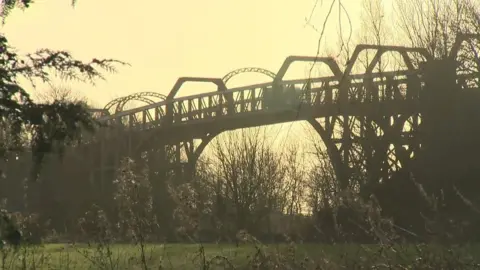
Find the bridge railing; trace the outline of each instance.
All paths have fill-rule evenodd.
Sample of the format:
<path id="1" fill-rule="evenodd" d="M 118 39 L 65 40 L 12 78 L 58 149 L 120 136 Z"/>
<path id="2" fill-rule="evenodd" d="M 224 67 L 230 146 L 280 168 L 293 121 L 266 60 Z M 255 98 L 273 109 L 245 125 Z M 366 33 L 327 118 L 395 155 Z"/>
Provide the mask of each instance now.
<path id="1" fill-rule="evenodd" d="M 243 113 L 264 112 L 291 109 L 300 104 L 312 106 L 337 104 L 340 90 L 340 78 L 331 76 L 317 78 L 297 80 L 287 80 L 278 85 L 267 83 L 236 88 L 221 92 L 218 91 L 195 95 L 177 98 L 171 101 L 164 101 L 150 105 L 141 107 L 104 117 L 100 120 L 110 125 L 122 126 L 126 128 L 149 128 L 182 123 L 189 121 L 203 120 Z M 349 85 L 347 89 L 352 100 L 366 102 L 365 96 L 360 93 L 367 92 L 365 85 L 367 81 L 374 86 L 379 87 L 379 91 L 383 91 L 389 78 L 398 83 L 399 79 L 406 78 L 406 72 L 391 72 L 389 73 L 377 73 L 367 76 L 361 74 L 349 76 Z M 229 94 L 233 99 L 233 103 L 228 101 Z M 168 113 L 169 103 L 172 112 Z"/>
<path id="2" fill-rule="evenodd" d="M 282 110 L 296 109 L 300 106 L 306 107 L 341 105 L 339 99 L 340 91 L 348 91 L 347 103 L 371 103 L 389 101 L 398 101 L 410 99 L 418 99 L 420 90 L 424 84 L 418 71 L 402 71 L 394 72 L 373 73 L 369 75 L 359 74 L 350 75 L 346 78 L 339 78 L 335 76 L 308 79 L 283 81 L 279 84 L 266 83 L 195 95 L 182 97 L 136 108 L 99 119 L 108 124 L 123 128 L 147 129 L 182 124 L 189 122 L 213 119 L 261 112 L 266 113 Z M 467 80 L 473 74 L 465 74 L 460 76 L 458 80 Z"/>

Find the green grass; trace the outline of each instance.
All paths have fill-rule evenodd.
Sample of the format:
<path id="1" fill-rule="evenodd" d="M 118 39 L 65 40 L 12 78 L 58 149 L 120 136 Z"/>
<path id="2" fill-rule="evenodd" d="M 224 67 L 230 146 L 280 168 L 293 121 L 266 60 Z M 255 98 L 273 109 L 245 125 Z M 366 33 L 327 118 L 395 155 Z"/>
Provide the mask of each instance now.
<path id="1" fill-rule="evenodd" d="M 444 257 L 448 252 L 438 246 L 428 246 L 428 252 L 422 251 L 412 245 L 396 246 L 394 251 L 390 248 L 386 251 L 380 245 L 319 245 L 311 244 L 295 245 L 296 252 L 292 255 L 289 251 L 290 246 L 285 244 L 261 246 L 262 253 L 268 258 L 256 256 L 259 248 L 252 245 L 242 245 L 238 246 L 223 244 L 168 244 L 166 245 L 148 245 L 145 252 L 150 269 L 201 269 L 203 262 L 202 249 L 206 262 L 216 257 L 216 262 L 222 262 L 226 258 L 232 264 L 239 268 L 248 268 L 251 263 L 255 261 L 269 260 L 285 264 L 300 263 L 305 261 L 305 257 L 323 265 L 336 265 L 372 264 L 397 262 L 402 263 L 412 262 L 421 259 L 433 260 L 436 253 L 439 259 Z M 22 255 L 27 250 L 26 261 L 27 265 L 36 265 L 38 269 L 103 269 L 113 265 L 113 269 L 141 269 L 141 252 L 138 246 L 119 244 L 112 246 L 110 255 L 93 247 L 85 245 L 48 244 L 43 247 L 39 247 L 20 250 L 14 260 L 7 256 L 7 270 L 22 266 Z M 463 257 L 474 254 L 480 258 L 480 245 L 466 247 Z M 225 269 L 226 264 L 219 264 L 211 269 Z M 107 267 L 101 267 L 102 262 Z M 460 252 L 460 247 L 455 249 Z"/>

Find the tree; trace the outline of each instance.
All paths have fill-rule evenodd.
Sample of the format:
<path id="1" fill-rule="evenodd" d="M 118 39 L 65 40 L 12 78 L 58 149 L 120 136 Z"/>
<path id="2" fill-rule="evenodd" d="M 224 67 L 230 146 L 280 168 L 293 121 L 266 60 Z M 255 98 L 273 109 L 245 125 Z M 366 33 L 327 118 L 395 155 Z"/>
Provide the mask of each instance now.
<path id="1" fill-rule="evenodd" d="M 95 79 L 104 79 L 100 69 L 110 72 L 116 72 L 115 64 L 127 64 L 113 59 L 94 59 L 90 62 L 76 61 L 68 51 L 55 51 L 48 49 L 41 49 L 33 53 L 22 56 L 17 54 L 9 44 L 6 36 L 0 33 L 0 121 L 9 125 L 9 135 L 12 139 L 10 145 L 4 145 L 0 149 L 2 156 L 6 157 L 8 152 L 21 150 L 21 135 L 25 132 L 29 134 L 29 142 L 36 164 L 40 164 L 45 153 L 55 150 L 62 150 L 64 146 L 77 140 L 82 130 L 93 131 L 95 127 L 95 122 L 86 109 L 84 104 L 63 99 L 55 100 L 50 103 L 35 103 L 26 89 L 18 82 L 21 77 L 28 79 L 34 88 L 37 81 L 50 83 L 53 75 L 58 75 L 63 79 L 94 83 Z M 31 0 L 3 0 L 3 12 L 4 18 L 14 7 L 29 8 Z M 32 175 L 37 176 L 39 167 L 37 166 Z"/>
<path id="2" fill-rule="evenodd" d="M 35 52 L 23 56 L 16 53 L 14 49 L 9 45 L 7 37 L 0 32 L 0 123 L 6 133 L 1 135 L 9 140 L 4 140 L 0 146 L 0 155 L 8 161 L 9 153 L 23 151 L 25 146 L 25 139 L 31 149 L 35 165 L 31 175 L 34 180 L 38 177 L 41 162 L 45 154 L 57 150 L 62 151 L 65 146 L 78 140 L 81 133 L 85 130 L 93 132 L 95 128 L 95 121 L 82 103 L 65 100 L 55 100 L 49 103 L 38 103 L 33 100 L 26 88 L 19 83 L 19 78 L 25 78 L 29 80 L 32 88 L 35 88 L 36 82 L 41 81 L 45 83 L 50 83 L 53 75 L 59 76 L 63 79 L 94 83 L 95 80 L 104 78 L 100 70 L 114 73 L 116 64 L 127 64 L 113 59 L 94 59 L 88 63 L 77 60 L 67 51 L 56 51 L 48 49 L 41 49 Z M 0 4 L 2 9 L 1 14 L 4 21 L 13 8 L 29 8 L 32 0 L 1 0 Z M 0 239 L 4 239 L 4 230 L 2 230 Z M 71 3 L 75 5 L 75 0 Z"/>
<path id="3" fill-rule="evenodd" d="M 267 136 L 258 129 L 250 134 L 245 131 L 236 134 L 232 133 L 224 140 L 216 140 L 214 144 L 214 156 L 218 163 L 215 169 L 216 180 L 218 187 L 217 191 L 225 203 L 226 217 L 222 222 L 234 221 L 233 226 L 235 233 L 239 230 L 246 230 L 252 234 L 258 228 L 258 224 L 266 224 L 268 229 L 271 229 L 270 223 L 267 217 L 274 212 L 281 212 L 284 208 L 283 191 L 282 187 L 286 176 L 286 171 L 282 161 L 282 157 L 275 153 L 267 144 Z"/>
<path id="4" fill-rule="evenodd" d="M 368 160 L 361 155 L 373 148 L 378 153 L 382 148 L 375 148 L 376 141 L 374 136 L 369 136 L 356 156 L 352 171 L 367 172 L 359 179 L 368 185 L 360 186 L 360 194 L 367 201 L 372 194 L 379 200 L 385 215 L 395 217 L 396 224 L 404 227 L 413 226 L 416 233 L 425 233 L 425 226 L 423 218 L 431 208 L 424 195 L 415 184 L 421 184 L 429 199 L 436 200 L 435 212 L 442 212 L 444 225 L 451 221 L 470 223 L 469 229 L 473 230 L 478 222 L 467 202 L 479 203 L 473 192 L 478 189 L 478 182 L 474 181 L 480 174 L 477 157 L 480 146 L 477 139 L 480 132 L 480 125 L 472 120 L 478 117 L 480 113 L 474 104 L 480 101 L 478 94 L 478 73 L 480 69 L 480 39 L 464 41 L 455 61 L 448 63 L 451 50 L 458 36 L 465 33 L 480 35 L 480 6 L 477 2 L 466 0 L 443 1 L 431 0 L 395 0 L 395 12 L 388 17 L 378 1 L 364 1 L 364 14 L 358 40 L 351 41 L 352 45 L 363 43 L 382 45 L 403 45 L 426 48 L 434 60 L 433 65 L 425 64 L 426 69 L 420 69 L 423 77 L 433 74 L 429 81 L 429 89 L 420 88 L 424 96 L 427 90 L 433 93 L 446 92 L 448 96 L 442 105 L 431 109 L 429 104 L 422 103 L 424 110 L 421 114 L 422 129 L 420 134 L 422 147 L 414 151 L 414 156 L 388 176 L 379 181 L 381 175 L 377 173 L 380 166 L 376 165 L 365 169 L 361 162 Z M 446 80 L 442 70 L 433 72 L 427 68 L 456 67 L 456 73 L 467 73 L 471 75 L 468 82 Z M 377 64 L 379 74 L 387 68 L 396 71 L 402 68 L 400 61 L 387 54 L 386 60 Z M 329 204 L 320 190 L 313 197 L 314 206 L 321 205 L 317 201 L 324 200 L 322 207 Z M 357 60 L 356 66 L 368 63 L 368 52 Z M 414 65 L 426 60 L 422 57 L 412 54 Z M 347 60 L 351 52 L 341 36 L 343 49 L 347 49 Z M 385 162 L 390 156 L 383 155 L 376 159 Z M 398 124 L 408 129 L 408 120 Z M 381 118 L 385 116 L 372 114 L 368 117 Z M 434 121 L 427 117 L 427 110 L 429 116 L 436 116 Z M 449 227 L 456 233 L 461 230 Z M 350 182 L 355 182 L 351 176 Z M 329 175 L 323 172 L 324 177 Z M 352 93 L 356 90 L 350 89 Z"/>
<path id="5" fill-rule="evenodd" d="M 480 65 L 480 6 L 478 1 L 464 0 L 443 1 L 397 0 L 395 4 L 398 20 L 397 29 L 404 33 L 403 38 L 409 46 L 426 48 L 435 61 L 427 67 L 436 71 L 425 70 L 424 76 L 431 78 L 429 82 L 432 94 L 427 97 L 436 101 L 425 105 L 425 110 L 422 116 L 422 133 L 422 149 L 416 157 L 412 174 L 436 204 L 430 207 L 434 213 L 429 217 L 436 216 L 436 223 L 452 231 L 452 235 L 462 236 L 471 239 L 479 235 L 474 231 L 478 223 L 478 214 L 469 206 L 480 203 L 474 191 L 478 189 L 478 179 L 480 172 L 478 154 L 480 147 L 477 139 L 480 133 L 480 125 L 471 119 L 479 118 L 480 114 L 476 104 L 480 101 L 478 94 Z M 450 59 L 452 50 L 458 36 L 464 34 L 474 34 L 477 38 L 464 41 L 455 59 Z M 444 70 L 455 67 L 456 74 L 467 74 L 474 75 L 464 81 L 458 81 L 443 79 L 449 76 Z M 397 181 L 411 180 L 403 178 Z M 392 200 L 394 196 L 385 196 Z M 446 93 L 444 98 L 439 93 Z M 418 203 L 415 209 L 418 213 Z M 406 214 L 413 216 L 411 212 Z M 466 226 L 458 224 L 470 224 Z"/>
<path id="6" fill-rule="evenodd" d="M 402 38 L 411 46 L 426 48 L 433 57 L 438 58 L 446 58 L 448 55 L 457 35 L 461 33 L 480 33 L 480 5 L 470 0 L 455 0 L 451 1 L 443 0 L 440 1 L 436 0 L 395 0 L 395 5 L 398 25 L 396 28 L 403 34 Z M 476 46 L 467 46 L 469 50 Z"/>
<path id="7" fill-rule="evenodd" d="M 302 197 L 301 168 L 295 168 L 297 164 L 292 163 L 301 159 L 296 151 L 280 154 L 271 148 L 264 129 L 257 128 L 253 130 L 244 130 L 225 133 L 212 141 L 211 150 L 209 158 L 204 157 L 198 161 L 197 172 L 193 180 L 175 188 L 172 192 L 178 207 L 175 211 L 176 219 L 181 227 L 191 233 L 199 233 L 204 237 L 212 238 L 216 236 L 223 239 L 234 240 L 238 231 L 245 231 L 257 237 L 262 237 L 278 235 L 285 232 L 286 227 L 290 225 L 285 222 L 287 212 L 293 216 L 300 211 L 300 201 Z"/>
<path id="8" fill-rule="evenodd" d="M 47 89 L 35 92 L 34 98 L 36 99 L 38 103 L 52 103 L 56 101 L 61 101 L 65 102 L 78 103 L 88 104 L 89 100 L 84 96 L 77 92 L 76 92 L 71 88 L 67 86 L 61 85 L 49 85 L 51 86 Z"/>

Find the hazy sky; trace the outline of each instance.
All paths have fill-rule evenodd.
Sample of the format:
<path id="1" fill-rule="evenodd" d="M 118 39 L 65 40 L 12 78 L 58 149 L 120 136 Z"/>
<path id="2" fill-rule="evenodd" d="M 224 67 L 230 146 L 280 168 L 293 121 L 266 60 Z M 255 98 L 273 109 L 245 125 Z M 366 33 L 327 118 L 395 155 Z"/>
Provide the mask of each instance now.
<path id="1" fill-rule="evenodd" d="M 140 91 L 156 91 L 167 94 L 179 76 L 193 76 L 220 77 L 234 69 L 250 66 L 262 67 L 276 72 L 287 55 L 316 55 L 318 35 L 311 27 L 305 26 L 305 18 L 309 17 L 315 1 L 311 0 L 181 0 L 174 1 L 154 0 L 138 1 L 138 5 L 131 5 L 135 1 L 119 0 L 79 0 L 74 10 L 70 5 L 70 0 L 37 0 L 29 10 L 13 12 L 3 29 L 12 44 L 22 52 L 31 52 L 39 48 L 65 49 L 73 53 L 75 57 L 87 60 L 94 57 L 116 58 L 130 63 L 131 67 L 121 68 L 117 74 L 108 76 L 108 81 L 100 83 L 95 87 L 89 85 L 71 84 L 75 90 L 83 91 L 98 104 L 102 106 L 112 98 Z M 312 22 L 316 28 L 321 29 L 323 21 L 332 0 L 323 0 L 318 3 Z M 326 42 L 335 47 L 337 40 L 334 36 L 337 30 L 338 9 L 335 8 L 328 28 Z M 355 24 L 361 8 L 361 0 L 342 0 Z M 242 76 L 232 80 L 232 84 L 250 84 L 269 78 L 258 76 Z M 212 90 L 208 85 L 202 89 L 189 86 L 183 94 Z"/>
<path id="2" fill-rule="evenodd" d="M 306 20 L 310 15 L 316 0 L 178 0 L 174 1 L 156 0 L 142 0 L 136 6 L 132 0 L 79 0 L 76 7 L 72 8 L 69 0 L 36 0 L 32 7 L 24 11 L 17 10 L 9 17 L 3 29 L 13 46 L 23 53 L 32 52 L 40 48 L 63 49 L 70 51 L 77 59 L 88 60 L 95 58 L 114 58 L 130 63 L 131 67 L 122 67 L 117 74 L 107 76 L 107 80 L 94 86 L 86 84 L 70 83 L 74 90 L 84 92 L 97 106 L 102 107 L 112 98 L 142 91 L 153 91 L 167 94 L 179 76 L 221 77 L 232 70 L 248 66 L 261 67 L 276 72 L 286 57 L 290 55 L 316 55 L 319 34 L 306 24 Z M 338 8 L 334 7 L 326 32 L 323 45 L 335 49 L 338 43 Z M 358 21 L 363 0 L 342 0 L 352 20 L 354 34 L 358 34 Z M 317 29 L 321 28 L 332 0 L 319 0 L 311 22 Z M 242 84 L 253 84 L 268 80 L 268 77 L 243 75 L 231 81 L 230 86 Z M 179 96 L 214 90 L 213 86 L 193 84 L 183 89 Z M 305 78 L 307 69 L 303 67 L 291 74 Z M 343 31 L 348 32 L 345 13 L 343 13 Z M 387 10 L 391 4 L 389 0 L 384 2 Z"/>

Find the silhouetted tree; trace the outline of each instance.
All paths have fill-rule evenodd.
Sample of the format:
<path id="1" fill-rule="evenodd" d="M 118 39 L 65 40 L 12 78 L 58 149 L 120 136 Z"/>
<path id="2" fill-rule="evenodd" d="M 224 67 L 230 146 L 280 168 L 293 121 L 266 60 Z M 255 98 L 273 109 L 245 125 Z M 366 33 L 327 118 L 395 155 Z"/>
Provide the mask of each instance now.
<path id="1" fill-rule="evenodd" d="M 8 161 L 11 152 L 17 152 L 23 150 L 26 141 L 31 150 L 34 164 L 32 176 L 35 180 L 38 176 L 41 162 L 46 153 L 58 150 L 62 151 L 64 147 L 79 139 L 81 132 L 85 131 L 93 131 L 95 127 L 95 122 L 83 103 L 73 102 L 66 100 L 55 100 L 49 103 L 37 103 L 31 97 L 27 88 L 19 83 L 19 79 L 24 78 L 31 82 L 31 87 L 35 88 L 37 82 L 50 83 L 53 75 L 59 76 L 63 79 L 94 83 L 95 79 L 104 79 L 101 70 L 116 72 L 115 64 L 126 64 L 120 61 L 112 59 L 94 59 L 88 63 L 77 60 L 67 51 L 58 51 L 47 49 L 40 49 L 33 53 L 25 55 L 20 55 L 9 45 L 7 37 L 0 32 L 0 123 L 5 127 L 3 137 L 9 139 L 2 142 L 0 146 L 0 156 Z M 11 10 L 17 7 L 22 8 L 28 8 L 33 1 L 27 0 L 3 0 L 0 4 L 2 4 L 2 19 L 4 20 Z"/>
<path id="2" fill-rule="evenodd" d="M 190 182 L 177 187 L 172 192 L 178 207 L 174 213 L 179 226 L 189 232 L 200 232 L 199 236 L 212 238 L 216 236 L 220 239 L 233 241 L 236 237 L 237 232 L 244 230 L 257 237 L 263 237 L 263 240 L 271 240 L 271 237 L 287 233 L 290 225 L 285 214 L 289 213 L 291 219 L 301 211 L 301 202 L 303 198 L 303 190 L 302 167 L 295 161 L 300 161 L 301 157 L 295 148 L 281 153 L 275 151 L 270 145 L 263 128 L 258 128 L 247 131 L 243 130 L 224 134 L 213 140 L 209 159 L 203 158 L 199 161 L 195 178 Z"/>
<path id="3" fill-rule="evenodd" d="M 270 230 L 268 217 L 271 213 L 283 210 L 285 201 L 282 197 L 282 184 L 286 178 L 286 171 L 280 156 L 273 151 L 267 144 L 267 137 L 258 129 L 250 135 L 243 131 L 238 135 L 231 134 L 227 139 L 214 141 L 214 156 L 218 162 L 215 171 L 219 195 L 223 198 L 225 205 L 225 217 L 222 221 L 226 224 L 230 223 L 235 234 L 238 230 L 246 230 L 254 234 L 259 228 L 259 224 L 264 224 Z"/>
<path id="4" fill-rule="evenodd" d="M 457 38 L 461 33 L 480 35 L 480 7 L 478 2 L 466 0 L 443 1 L 429 0 L 395 0 L 395 11 L 391 15 L 382 8 L 381 1 L 365 1 L 362 23 L 357 39 L 350 39 L 351 44 L 345 44 L 343 35 L 339 48 L 343 49 L 344 66 L 348 61 L 354 45 L 361 43 L 384 45 L 404 45 L 426 48 L 437 62 L 424 65 L 423 79 L 430 82 L 421 90 L 431 92 L 431 96 L 446 93 L 442 101 L 437 97 L 436 105 L 427 108 L 428 104 L 423 102 L 422 128 L 415 136 L 422 136 L 422 149 L 416 152 L 409 165 L 391 174 L 388 179 L 381 181 L 369 170 L 362 180 L 371 186 L 367 189 L 360 188 L 362 198 L 367 199 L 373 194 L 377 197 L 385 215 L 393 216 L 397 225 L 417 233 L 425 233 L 432 228 L 425 229 L 425 219 L 434 219 L 437 225 L 442 223 L 442 232 L 450 231 L 458 237 L 461 230 L 469 231 L 471 238 L 474 234 L 473 229 L 478 223 L 478 216 L 468 204 L 480 204 L 474 192 L 478 189 L 478 178 L 480 174 L 478 155 L 480 146 L 477 139 L 480 133 L 480 125 L 471 119 L 479 118 L 480 112 L 474 104 L 480 101 L 478 94 L 478 73 L 480 69 L 480 39 L 466 40 L 454 62 L 446 61 Z M 404 64 L 396 58 L 387 56 L 383 62 L 378 64 L 375 71 L 384 72 L 387 68 L 391 70 L 405 69 Z M 455 81 L 444 71 L 450 68 L 458 74 L 467 73 L 473 75 L 467 82 Z M 321 193 L 323 186 L 313 198 L 316 205 L 327 205 L 317 208 L 328 208 L 330 203 L 328 196 Z M 361 166 L 366 159 L 360 154 L 352 156 L 353 171 L 361 172 L 367 170 Z M 356 72 L 363 72 L 360 68 L 369 62 L 369 54 L 365 53 L 358 60 Z M 327 184 L 328 173 L 322 172 L 321 181 L 313 181 L 311 185 L 319 187 Z M 425 58 L 412 54 L 414 63 L 417 67 Z M 363 143 L 374 144 L 375 138 L 369 137 Z M 461 223 L 469 225 L 460 229 L 457 225 Z M 385 117 L 381 115 L 370 115 L 378 119 Z M 351 183 L 355 182 L 354 176 L 359 175 L 352 175 Z"/>
<path id="5" fill-rule="evenodd" d="M 52 103 L 56 101 L 59 101 L 75 103 L 82 103 L 88 106 L 89 101 L 87 97 L 78 92 L 74 91 L 71 87 L 62 85 L 50 85 L 50 87 L 44 90 L 36 91 L 33 96 L 37 101 L 39 103 Z"/>
<path id="6" fill-rule="evenodd" d="M 77 139 L 82 129 L 93 131 L 94 127 L 94 122 L 82 103 L 72 102 L 65 100 L 56 100 L 50 103 L 41 104 L 34 102 L 27 89 L 17 81 L 22 77 L 28 79 L 34 88 L 37 81 L 50 83 L 53 74 L 68 80 L 75 80 L 94 83 L 95 79 L 104 79 L 100 69 L 115 73 L 115 64 L 125 64 L 121 61 L 110 59 L 94 59 L 90 62 L 84 62 L 74 59 L 70 53 L 65 51 L 56 51 L 48 49 L 41 49 L 33 53 L 22 56 L 17 54 L 9 44 L 5 35 L 0 34 L 0 82 L 1 122 L 8 122 L 10 127 L 9 134 L 12 138 L 11 144 L 0 149 L 4 156 L 8 151 L 13 150 L 19 145 L 19 135 L 23 132 L 29 132 L 30 145 L 36 162 L 38 163 L 42 160 L 44 153 L 52 151 L 56 142 L 60 147 Z M 31 2 L 27 0 L 15 1 L 5 0 L 4 5 L 4 18 L 15 7 L 27 8 Z"/>

